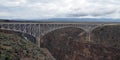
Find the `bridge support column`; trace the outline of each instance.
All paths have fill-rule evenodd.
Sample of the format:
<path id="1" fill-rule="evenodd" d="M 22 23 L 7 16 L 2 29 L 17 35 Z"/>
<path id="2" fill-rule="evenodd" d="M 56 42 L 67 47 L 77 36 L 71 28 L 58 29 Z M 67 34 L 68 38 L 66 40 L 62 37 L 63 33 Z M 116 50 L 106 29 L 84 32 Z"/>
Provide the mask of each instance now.
<path id="1" fill-rule="evenodd" d="M 36 43 L 38 46 L 39 48 L 40 46 L 40 37 L 36 37 Z"/>
<path id="2" fill-rule="evenodd" d="M 87 31 L 86 40 L 86 41 L 90 42 L 91 40 L 91 31 Z"/>

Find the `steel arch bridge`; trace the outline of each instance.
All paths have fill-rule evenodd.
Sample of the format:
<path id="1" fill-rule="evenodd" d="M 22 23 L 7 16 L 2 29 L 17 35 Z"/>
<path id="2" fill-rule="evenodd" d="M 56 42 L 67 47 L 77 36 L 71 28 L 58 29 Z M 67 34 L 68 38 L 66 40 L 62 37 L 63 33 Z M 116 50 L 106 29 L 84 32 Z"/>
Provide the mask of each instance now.
<path id="1" fill-rule="evenodd" d="M 37 41 L 36 42 L 39 47 L 40 47 L 40 38 L 48 33 L 57 29 L 65 28 L 68 27 L 72 27 L 79 28 L 83 30 L 87 33 L 86 37 L 88 42 L 89 40 L 90 42 L 91 37 L 90 39 L 91 30 L 92 31 L 96 28 L 105 26 L 110 25 L 117 25 L 115 24 L 110 24 L 106 23 L 108 24 L 103 23 L 105 24 L 101 23 L 64 23 L 66 22 L 60 23 L 43 23 L 41 22 L 37 23 L 27 22 L 29 23 L 23 22 L 24 23 L 18 22 L 0 22 L 0 29 L 7 30 L 17 31 L 22 33 L 26 33 L 30 35 L 31 35 L 36 38 Z"/>

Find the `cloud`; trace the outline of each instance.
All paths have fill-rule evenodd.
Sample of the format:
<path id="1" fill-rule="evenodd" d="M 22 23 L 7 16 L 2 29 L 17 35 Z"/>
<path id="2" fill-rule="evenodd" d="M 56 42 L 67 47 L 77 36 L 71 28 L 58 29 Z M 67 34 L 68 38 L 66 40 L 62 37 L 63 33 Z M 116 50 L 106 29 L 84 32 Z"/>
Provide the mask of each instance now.
<path id="1" fill-rule="evenodd" d="M 10 13 L 6 12 L 0 12 L 0 16 L 7 16 L 12 15 Z"/>
<path id="2" fill-rule="evenodd" d="M 0 3 L 1 6 L 10 6 L 8 7 L 12 6 L 10 7 L 17 6 L 21 6 L 21 5 L 26 3 L 28 1 L 24 0 L 1 0 Z"/>
<path id="3" fill-rule="evenodd" d="M 95 16 L 93 17 L 99 16 L 103 16 L 115 13 L 116 11 L 116 9 L 109 8 L 105 9 L 107 8 L 100 8 L 96 9 L 98 8 L 94 9 L 89 9 L 89 7 L 86 11 L 81 9 L 73 10 L 74 11 L 68 14 L 66 14 L 66 16 L 71 17 L 77 17 L 90 16 Z"/>
<path id="4" fill-rule="evenodd" d="M 105 17 L 120 18 L 120 0 L 1 0 L 0 3 L 0 12 L 4 12 L 0 15 L 0 17 L 4 16 L 12 18 L 43 18 L 64 17 L 97 17 L 95 18 L 100 17 Z M 8 15 L 6 14 L 9 13 Z"/>

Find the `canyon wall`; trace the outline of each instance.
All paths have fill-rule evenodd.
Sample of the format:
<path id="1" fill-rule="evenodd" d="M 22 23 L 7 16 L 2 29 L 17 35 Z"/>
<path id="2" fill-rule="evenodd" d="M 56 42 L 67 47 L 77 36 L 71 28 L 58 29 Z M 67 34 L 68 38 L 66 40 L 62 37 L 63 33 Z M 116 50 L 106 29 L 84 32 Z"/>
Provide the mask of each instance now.
<path id="1" fill-rule="evenodd" d="M 41 47 L 47 48 L 56 59 L 57 60 L 120 60 L 120 48 L 119 50 L 120 46 L 119 44 L 120 42 L 120 27 L 119 25 L 117 26 L 108 26 L 96 28 L 96 29 L 92 31 L 91 38 L 91 42 L 87 41 L 86 34 L 87 34 L 84 30 L 77 28 L 70 27 L 66 28 L 59 29 L 51 32 L 41 38 Z"/>

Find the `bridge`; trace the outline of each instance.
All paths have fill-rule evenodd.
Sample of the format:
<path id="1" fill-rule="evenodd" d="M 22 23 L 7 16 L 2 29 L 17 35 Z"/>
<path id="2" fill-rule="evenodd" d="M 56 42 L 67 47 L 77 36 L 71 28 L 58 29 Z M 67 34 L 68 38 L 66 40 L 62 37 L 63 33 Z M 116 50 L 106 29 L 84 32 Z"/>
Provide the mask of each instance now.
<path id="1" fill-rule="evenodd" d="M 0 22 L 0 29 L 7 30 L 15 31 L 18 32 L 25 33 L 31 35 L 36 38 L 37 41 L 36 42 L 39 47 L 40 47 L 40 40 L 42 39 L 39 39 L 48 33 L 58 29 L 69 27 L 73 27 L 82 29 L 83 30 L 87 33 L 86 38 L 87 38 L 86 41 L 90 41 L 91 40 L 90 35 L 93 30 L 99 27 L 101 27 L 111 25 L 116 25 L 116 22 L 115 24 L 113 23 L 64 23 L 66 22 L 60 23 L 61 22 L 53 23 L 49 22 L 51 23 L 39 22 L 38 23 L 34 22 L 35 23 L 30 22 L 26 23 L 27 22 Z"/>

